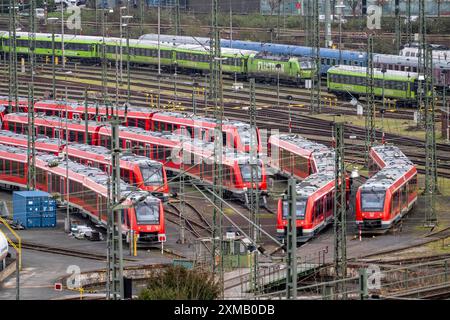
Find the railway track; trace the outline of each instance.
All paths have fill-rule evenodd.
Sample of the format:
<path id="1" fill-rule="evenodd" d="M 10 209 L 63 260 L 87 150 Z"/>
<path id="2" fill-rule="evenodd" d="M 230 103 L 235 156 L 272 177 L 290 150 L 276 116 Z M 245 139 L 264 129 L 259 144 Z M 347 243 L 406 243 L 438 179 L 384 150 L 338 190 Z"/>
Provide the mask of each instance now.
<path id="1" fill-rule="evenodd" d="M 330 145 L 331 139 L 323 137 L 331 137 L 332 126 L 333 122 L 319 119 L 306 115 L 304 111 L 292 108 L 291 112 L 292 124 L 292 132 L 299 133 L 324 143 Z M 283 108 L 274 107 L 272 101 L 263 100 L 268 107 L 258 109 L 258 115 L 257 124 L 260 128 L 271 129 L 278 129 L 282 132 L 288 131 L 288 124 L 289 114 L 285 107 Z M 387 133 L 385 136 L 387 142 L 392 142 L 399 146 L 405 154 L 413 160 L 418 166 L 425 166 L 424 155 L 424 142 L 419 139 L 401 136 Z M 450 150 L 450 146 L 443 144 L 437 144 L 439 164 L 438 162 L 438 174 L 445 177 L 450 177 L 450 160 L 448 153 Z M 82 99 L 84 95 L 84 91 L 83 86 L 77 85 L 71 82 L 64 80 L 58 80 L 58 87 L 62 90 L 66 86 L 69 88 L 68 93 L 69 98 Z M 237 119 L 241 120 L 247 116 L 247 111 L 240 107 L 235 108 L 233 103 L 229 101 L 225 103 L 225 116 L 230 119 Z M 143 96 L 144 87 L 140 87 L 139 92 L 132 88 L 133 105 L 142 106 L 149 106 L 148 98 Z M 364 141 L 365 129 L 360 127 L 346 125 L 347 136 L 355 135 L 360 142 Z M 48 90 L 51 79 L 47 78 L 42 79 L 38 77 L 37 88 Z M 182 102 L 186 105 L 185 110 L 192 109 L 191 100 L 191 96 L 179 96 L 177 101 Z M 173 102 L 173 97 L 168 92 L 161 96 L 164 102 Z M 89 87 L 101 92 L 101 85 L 90 83 Z M 208 109 L 205 105 L 198 105 L 197 110 L 207 113 Z M 362 158 L 355 152 L 350 151 L 350 157 Z M 184 88 L 192 94 L 191 82 Z M 334 113 L 342 113 L 340 109 L 332 108 Z M 355 140 L 349 141 L 347 139 L 347 143 L 355 145 Z M 118 94 L 126 93 L 122 87 Z M 377 131 L 377 135 L 381 138 L 381 132 Z M 25 82 L 27 76 L 22 76 Z M 163 85 L 172 86 L 167 83 Z M 81 71 L 79 66 L 77 71 Z M 2 81 L 7 81 L 4 77 Z"/>
<path id="2" fill-rule="evenodd" d="M 103 254 L 97 254 L 79 250 L 50 246 L 29 242 L 22 242 L 21 245 L 22 249 L 44 252 L 48 253 L 74 257 L 92 260 L 103 261 L 107 261 L 107 256 Z M 124 258 L 123 261 L 133 262 L 140 261 L 136 259 Z"/>

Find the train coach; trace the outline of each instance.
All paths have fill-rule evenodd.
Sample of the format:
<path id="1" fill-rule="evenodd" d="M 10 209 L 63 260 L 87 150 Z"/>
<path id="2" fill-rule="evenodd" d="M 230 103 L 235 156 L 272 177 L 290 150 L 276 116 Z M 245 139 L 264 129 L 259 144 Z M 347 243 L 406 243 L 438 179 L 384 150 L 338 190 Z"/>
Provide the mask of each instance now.
<path id="1" fill-rule="evenodd" d="M 120 146 L 125 150 L 131 150 L 135 153 L 163 163 L 168 171 L 185 173 L 196 180 L 200 180 L 206 185 L 213 186 L 213 161 L 214 143 L 191 138 L 189 135 L 182 135 L 165 132 L 154 132 L 135 127 L 126 127 L 120 126 L 119 131 Z M 60 138 L 66 141 L 66 130 L 68 134 L 68 141 L 84 143 L 87 132 L 90 144 L 111 148 L 111 128 L 108 124 L 88 121 L 87 131 L 84 123 L 77 120 L 67 120 L 67 131 L 65 122 L 56 117 L 43 116 L 35 119 L 35 125 L 37 132 L 52 138 Z M 233 149 L 224 148 L 222 159 L 223 171 L 223 185 L 225 192 L 234 198 L 247 202 L 248 198 L 248 192 L 252 187 L 250 155 L 246 153 L 240 153 Z M 23 134 L 28 126 L 27 114 L 21 113 L 6 114 L 3 124 L 4 129 Z M 253 185 L 261 191 L 263 204 L 266 203 L 267 183 L 264 165 L 259 159 L 256 167 L 258 172 L 254 176 Z M 194 162 L 185 163 L 184 158 L 194 159 Z"/>
<path id="2" fill-rule="evenodd" d="M 391 70 L 384 73 L 379 69 L 374 69 L 374 92 L 375 96 L 380 97 L 390 98 L 396 100 L 397 106 L 412 107 L 416 107 L 417 102 L 416 99 L 418 87 L 418 74 L 413 72 L 395 71 Z M 357 98 L 360 96 L 365 96 L 367 91 L 367 71 L 365 67 L 347 66 L 341 65 L 329 69 L 327 75 L 327 84 L 328 92 L 334 93 L 339 96 L 353 96 Z"/>
<path id="3" fill-rule="evenodd" d="M 54 195 L 61 201 L 69 201 L 70 206 L 78 210 L 83 214 L 89 216 L 92 221 L 106 228 L 107 222 L 108 181 L 110 177 L 99 169 L 82 165 L 68 160 L 68 167 L 66 167 L 66 161 L 62 161 L 55 155 L 36 152 L 36 188 Z M 139 241 L 165 241 L 165 233 L 164 214 L 162 202 L 157 198 L 150 195 L 146 192 L 137 190 L 133 187 L 121 181 L 120 188 L 122 203 L 121 215 L 122 223 L 122 231 L 124 235 L 133 230 L 138 237 Z M 4 145 L 0 145 L 0 185 L 11 188 L 26 188 L 28 171 L 27 157 L 27 149 Z M 69 190 L 67 190 L 67 170 L 69 182 Z"/>
<path id="4" fill-rule="evenodd" d="M 304 58 L 315 58 L 314 53 L 311 47 L 269 43 L 235 40 L 221 39 L 221 46 L 225 48 L 230 48 L 255 51 L 260 53 L 264 53 L 268 55 L 273 55 L 289 57 Z M 340 64 L 340 57 L 342 60 L 342 64 L 346 65 L 365 66 L 367 62 L 366 53 L 347 50 L 340 51 L 335 49 L 320 48 L 321 66 L 321 74 L 325 74 L 330 67 Z M 194 44 L 198 44 L 208 46 L 210 42 L 209 38 L 182 36 L 166 35 L 146 34 L 139 38 L 143 40 L 156 41 L 160 40 L 165 43 Z"/>
<path id="5" fill-rule="evenodd" d="M 297 242 L 306 242 L 317 234 L 333 221 L 335 184 L 334 165 L 334 152 L 324 145 L 310 141 L 296 134 L 280 134 L 269 137 L 269 143 L 271 154 L 271 161 L 270 165 L 284 175 L 291 176 L 302 181 L 296 185 L 296 190 Z M 277 237 L 282 240 L 286 237 L 287 231 L 289 208 L 288 200 L 281 198 L 278 203 L 277 216 Z M 349 200 L 350 180 L 346 178 L 344 183 L 346 184 L 346 199 Z"/>
<path id="6" fill-rule="evenodd" d="M 118 110 L 118 117 L 123 120 L 126 126 L 137 127 L 151 131 L 165 131 L 172 132 L 184 129 L 193 137 L 207 141 L 212 141 L 216 124 L 215 119 L 202 116 L 193 115 L 193 114 L 135 107 L 129 107 L 126 111 L 123 109 Z M 84 103 L 49 100 L 43 100 L 35 103 L 34 108 L 35 112 L 44 114 L 50 116 L 59 116 L 65 118 L 67 113 L 68 119 L 85 119 L 87 113 L 90 120 L 102 121 L 107 119 L 111 116 L 112 110 L 106 106 L 88 104 L 86 109 Z M 261 140 L 258 128 L 252 129 L 249 124 L 235 120 L 229 120 L 225 119 L 222 124 L 224 146 L 235 149 L 240 152 L 250 152 L 250 147 L 251 135 L 254 135 L 257 146 L 257 151 L 261 153 Z M 27 104 L 21 104 L 21 111 L 26 112 L 28 108 Z M 0 98 L 0 107 L 2 102 Z"/>
<path id="7" fill-rule="evenodd" d="M 150 192 L 157 197 L 167 201 L 169 196 L 169 189 L 166 172 L 162 163 L 152 160 L 146 157 L 130 153 L 128 154 L 122 154 L 120 158 L 120 171 L 121 179 L 130 184 L 142 190 Z M 111 173 L 111 154 L 110 150 L 104 147 L 74 143 L 66 144 L 65 141 L 53 138 L 43 137 L 37 137 L 35 141 L 35 146 L 36 150 L 57 155 L 68 153 L 69 159 L 88 166 L 99 168 L 107 173 Z M 28 144 L 28 136 L 5 130 L 0 130 L 0 143 L 8 145 L 27 148 Z"/>
<path id="8" fill-rule="evenodd" d="M 334 170 L 334 151 L 322 144 L 308 140 L 297 134 L 281 134 L 277 135 L 271 135 L 269 139 L 269 151 L 270 149 L 269 165 L 276 170 L 280 174 L 284 176 L 292 176 L 299 180 L 303 179 L 314 173 L 322 172 L 326 172 Z"/>
<path id="9" fill-rule="evenodd" d="M 120 51 L 132 64 L 143 64 L 158 65 L 158 60 L 163 68 L 172 70 L 176 68 L 198 73 L 209 72 L 210 68 L 210 52 L 209 48 L 195 44 L 158 44 L 157 42 L 140 39 L 130 39 L 128 43 L 118 38 L 107 38 L 88 36 L 69 35 L 64 37 L 64 56 L 68 58 L 77 59 L 88 62 L 99 62 L 103 54 L 109 61 L 117 61 Z M 246 79 L 249 75 L 249 70 L 253 70 L 253 76 L 267 78 L 276 79 L 275 74 L 272 70 L 261 69 L 260 66 L 267 65 L 276 65 L 281 63 L 269 56 L 258 55 L 259 52 L 239 49 L 224 48 L 221 52 L 222 63 L 222 72 L 232 74 Z M 276 74 L 293 82 L 300 83 L 311 76 L 311 64 L 301 63 L 297 57 L 292 57 L 287 65 L 282 62 L 282 67 Z M 55 45 L 55 56 L 62 56 L 62 40 L 60 35 L 55 35 L 54 40 L 51 34 L 45 34 L 37 33 L 36 38 L 36 45 L 35 54 L 39 56 L 53 56 L 53 45 Z M 16 49 L 19 55 L 28 55 L 30 44 L 29 33 L 16 32 Z M 8 54 L 10 50 L 10 44 L 9 33 L 2 31 L 0 35 L 0 51 Z M 254 63 L 249 65 L 250 57 Z"/>
<path id="10" fill-rule="evenodd" d="M 417 199 L 417 170 L 413 163 L 396 147 L 391 145 L 373 146 L 370 151 L 370 171 L 372 175 L 363 185 L 359 187 L 356 197 L 356 224 L 363 232 L 380 231 L 387 230 L 394 224 L 401 220 L 401 218 L 411 210 Z"/>

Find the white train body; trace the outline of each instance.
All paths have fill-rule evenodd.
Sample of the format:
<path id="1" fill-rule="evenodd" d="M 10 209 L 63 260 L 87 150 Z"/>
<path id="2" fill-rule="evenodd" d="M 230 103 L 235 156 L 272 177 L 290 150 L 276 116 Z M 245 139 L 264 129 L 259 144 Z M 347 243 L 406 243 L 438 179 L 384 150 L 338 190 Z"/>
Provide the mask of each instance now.
<path id="1" fill-rule="evenodd" d="M 5 236 L 1 231 L 0 234 L 0 264 L 5 259 L 8 252 L 8 242 Z"/>

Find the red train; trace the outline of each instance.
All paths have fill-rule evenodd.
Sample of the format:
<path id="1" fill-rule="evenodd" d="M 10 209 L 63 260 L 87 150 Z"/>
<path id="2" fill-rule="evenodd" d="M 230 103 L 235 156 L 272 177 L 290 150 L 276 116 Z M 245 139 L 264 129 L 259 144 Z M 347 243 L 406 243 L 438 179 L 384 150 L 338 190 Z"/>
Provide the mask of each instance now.
<path id="1" fill-rule="evenodd" d="M 413 163 L 396 147 L 391 145 L 382 145 L 373 147 L 370 151 L 371 162 L 370 167 L 372 176 L 367 180 L 365 184 L 359 187 L 356 197 L 356 224 L 363 232 L 378 231 L 384 231 L 388 229 L 410 211 L 417 199 L 417 170 Z"/>
<path id="2" fill-rule="evenodd" d="M 146 157 L 130 154 L 126 155 L 122 155 L 120 160 L 121 174 L 121 178 L 126 182 L 142 190 L 151 192 L 151 193 L 167 202 L 169 195 L 169 189 L 166 172 L 164 167 L 160 162 L 154 161 Z M 100 146 L 94 146 L 75 143 L 70 143 L 67 146 L 63 140 L 60 147 L 58 139 L 43 137 L 36 138 L 35 146 L 38 151 L 47 152 L 57 155 L 67 151 L 70 159 L 82 164 L 99 168 L 108 173 L 111 172 L 110 150 Z M 28 147 L 28 136 L 5 130 L 0 130 L 0 143 L 20 147 Z"/>
<path id="3" fill-rule="evenodd" d="M 335 187 L 334 164 L 334 151 L 321 144 L 312 142 L 298 135 L 284 134 L 272 135 L 269 140 L 271 155 L 271 166 L 279 171 L 282 175 L 293 175 L 295 178 L 304 180 L 296 185 L 297 194 L 296 198 L 297 228 L 297 242 L 305 242 L 316 235 L 329 224 L 333 221 L 334 213 L 334 191 Z M 279 239 L 283 240 L 286 236 L 288 221 L 289 205 L 286 200 L 280 199 L 278 203 L 277 218 L 277 234 Z M 350 181 L 346 178 L 347 201 L 348 201 L 350 186 Z"/>
<path id="4" fill-rule="evenodd" d="M 95 222 L 106 227 L 107 223 L 107 192 L 108 175 L 99 169 L 85 166 L 68 160 L 68 168 L 69 190 L 67 190 L 66 171 L 66 161 L 61 161 L 55 155 L 38 152 L 36 156 L 36 179 L 37 189 L 53 194 L 61 199 L 67 199 L 67 193 L 71 194 L 68 198 L 70 205 L 88 216 Z M 125 235 L 132 229 L 141 241 L 165 241 L 165 235 L 164 212 L 161 200 L 143 191 L 140 191 L 121 181 L 121 198 L 124 198 L 122 213 L 122 231 Z M 19 148 L 0 144 L 0 183 L 8 187 L 26 188 L 28 170 L 27 163 L 27 149 Z"/>
<path id="5" fill-rule="evenodd" d="M 200 180 L 209 185 L 213 185 L 213 161 L 214 143 L 193 139 L 189 137 L 171 133 L 147 131 L 137 127 L 120 127 L 119 134 L 120 143 L 122 148 L 157 161 L 163 162 L 167 170 L 178 172 L 182 171 L 193 178 Z M 223 173 L 223 183 L 224 191 L 237 199 L 248 202 L 248 191 L 251 187 L 251 172 L 250 155 L 246 153 L 240 153 L 233 149 L 225 149 L 222 157 Z M 35 126 L 38 133 L 54 138 L 66 139 L 65 120 L 55 117 L 35 117 Z M 108 124 L 89 121 L 87 134 L 90 142 L 94 145 L 100 145 L 111 149 L 111 129 Z M 27 129 L 27 115 L 22 113 L 15 113 L 5 115 L 3 125 L 4 129 L 23 134 Z M 68 140 L 83 143 L 85 140 L 86 130 L 84 121 L 68 120 Z M 257 168 L 257 175 L 254 180 L 262 194 L 261 200 L 266 203 L 267 186 L 265 170 L 262 160 L 258 160 Z"/>
<path id="6" fill-rule="evenodd" d="M 166 111 L 155 109 L 132 107 L 128 107 L 125 114 L 125 107 L 118 111 L 119 116 L 124 122 L 126 126 L 135 127 L 139 127 L 146 130 L 155 131 L 167 131 L 172 132 L 184 128 L 193 137 L 207 141 L 212 141 L 216 124 L 215 119 L 186 113 Z M 35 112 L 44 113 L 48 116 L 57 116 L 65 118 L 67 109 L 68 119 L 84 119 L 86 111 L 89 119 L 99 121 L 107 119 L 111 116 L 111 109 L 101 105 L 94 105 L 90 104 L 86 107 L 83 103 L 47 100 L 49 101 L 37 101 L 34 106 Z M 251 135 L 252 131 L 249 124 L 243 122 L 232 120 L 223 120 L 222 130 L 224 135 L 224 145 L 242 152 L 250 152 Z M 257 152 L 261 152 L 261 143 L 258 129 L 253 133 L 258 146 Z M 27 105 L 21 104 L 23 113 L 27 111 Z M 0 98 L 0 106 L 2 101 Z"/>
<path id="7" fill-rule="evenodd" d="M 301 180 L 309 176 L 314 173 L 323 172 L 334 171 L 334 152 L 324 145 L 308 140 L 297 134 L 278 134 L 276 135 L 271 135 L 269 139 L 270 160 L 269 165 L 276 170 L 280 174 L 286 176 L 293 176 L 297 179 Z"/>

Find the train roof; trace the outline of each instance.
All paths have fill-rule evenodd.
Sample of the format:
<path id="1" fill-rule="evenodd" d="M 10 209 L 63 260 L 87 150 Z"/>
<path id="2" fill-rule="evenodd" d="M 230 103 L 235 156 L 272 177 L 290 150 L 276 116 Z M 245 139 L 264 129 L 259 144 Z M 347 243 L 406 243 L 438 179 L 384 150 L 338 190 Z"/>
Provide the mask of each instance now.
<path id="1" fill-rule="evenodd" d="M 325 173 L 316 173 L 309 176 L 299 183 L 296 186 L 297 197 L 308 197 L 310 196 L 329 183 L 334 180 L 334 172 L 327 172 Z"/>
<path id="2" fill-rule="evenodd" d="M 341 65 L 337 65 L 339 66 L 334 66 L 329 69 L 328 72 L 338 71 L 343 72 L 366 73 L 366 67 L 357 66 Z M 387 70 L 386 74 L 387 76 L 402 77 L 408 77 L 412 79 L 417 77 L 419 75 L 418 74 L 414 72 L 410 72 L 394 70 Z M 376 68 L 374 68 L 374 75 L 377 76 L 383 76 L 383 74 L 380 69 Z"/>
<path id="3" fill-rule="evenodd" d="M 280 44 L 248 41 L 224 39 L 221 39 L 221 46 L 237 49 L 256 51 L 264 51 L 269 52 L 272 54 L 282 54 L 290 56 L 302 57 L 311 54 L 311 47 L 300 46 Z M 167 35 L 166 35 L 165 34 L 159 36 L 160 41 L 173 43 L 209 45 L 210 41 L 209 38 L 201 37 Z M 343 59 L 348 59 L 361 61 L 365 61 L 367 53 L 360 51 L 341 50 Z M 320 55 L 323 57 L 339 57 L 339 49 L 320 48 Z M 139 38 L 142 39 L 157 41 L 159 35 L 155 34 L 144 34 Z"/>
<path id="4" fill-rule="evenodd" d="M 59 167 L 65 169 L 68 167 L 71 172 L 76 173 L 85 177 L 97 184 L 107 187 L 110 177 L 100 169 L 83 165 L 70 160 L 61 160 L 58 156 L 41 152 L 36 152 L 36 158 L 48 164 L 49 165 L 57 163 Z M 120 180 L 120 189 L 127 198 L 138 199 L 144 196 L 146 201 L 159 201 L 156 197 L 149 195 L 147 192 L 138 190 L 133 186 L 126 183 L 122 180 Z M 4 151 L 10 153 L 21 154 L 26 155 L 27 149 L 23 148 L 5 145 L 0 144 L 0 151 Z"/>
<path id="5" fill-rule="evenodd" d="M 418 65 L 418 58 L 416 57 L 409 57 L 396 55 L 380 54 L 375 54 L 374 57 L 374 61 L 376 62 L 390 64 L 398 64 L 404 66 L 408 66 L 417 67 Z M 450 62 L 447 63 L 447 61 L 433 59 L 433 63 L 434 67 L 437 67 L 441 69 L 450 69 Z"/>
<path id="6" fill-rule="evenodd" d="M 372 147 L 373 152 L 375 152 L 386 165 L 377 173 L 367 180 L 365 184 L 361 186 L 362 190 L 385 190 L 415 166 L 403 153 L 398 147 L 391 145 L 381 145 Z"/>

